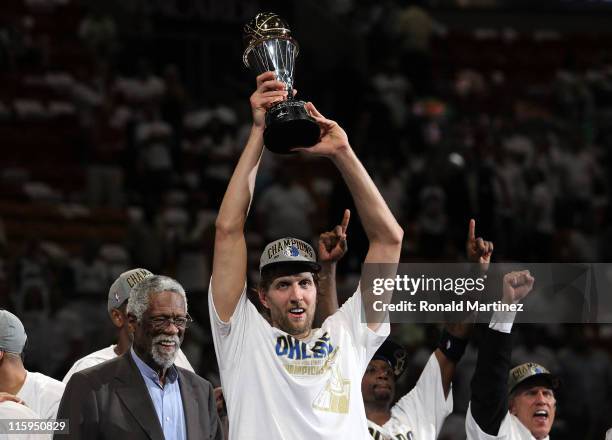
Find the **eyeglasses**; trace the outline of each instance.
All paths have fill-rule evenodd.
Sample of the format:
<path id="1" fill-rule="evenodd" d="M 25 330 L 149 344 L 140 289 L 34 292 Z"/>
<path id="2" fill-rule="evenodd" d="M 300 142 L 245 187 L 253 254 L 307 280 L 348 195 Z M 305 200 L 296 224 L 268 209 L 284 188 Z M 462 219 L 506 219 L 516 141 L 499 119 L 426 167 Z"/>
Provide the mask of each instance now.
<path id="1" fill-rule="evenodd" d="M 157 330 L 162 330 L 167 328 L 170 323 L 174 324 L 178 329 L 184 329 L 188 327 L 193 321 L 192 317 L 188 314 L 184 317 L 174 317 L 158 316 L 149 318 L 148 320 L 152 327 Z"/>

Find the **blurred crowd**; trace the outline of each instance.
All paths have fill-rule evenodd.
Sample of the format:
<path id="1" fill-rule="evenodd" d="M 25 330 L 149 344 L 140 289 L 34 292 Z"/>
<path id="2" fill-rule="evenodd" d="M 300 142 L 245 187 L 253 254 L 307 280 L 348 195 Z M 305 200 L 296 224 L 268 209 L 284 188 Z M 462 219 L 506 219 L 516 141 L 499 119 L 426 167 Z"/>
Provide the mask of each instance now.
<path id="1" fill-rule="evenodd" d="M 124 269 L 142 267 L 177 278 L 187 290 L 196 320 L 183 347 L 196 371 L 218 383 L 215 358 L 207 320 L 206 301 L 216 211 L 249 129 L 249 74 L 217 66 L 228 77 L 195 86 L 182 79 L 192 66 L 166 63 L 133 51 L 124 38 L 135 29 L 149 29 L 153 34 L 164 20 L 228 21 L 236 30 L 259 6 L 228 1 L 224 11 L 203 0 L 184 10 L 179 1 L 146 9 L 147 2 L 122 2 L 104 10 L 71 0 L 9 0 L 0 15 L 0 77 L 6 86 L 0 94 L 0 131 L 4 137 L 0 197 L 0 305 L 15 311 L 28 331 L 28 368 L 60 378 L 77 358 L 107 344 L 113 337 L 104 306 L 109 285 Z M 361 54 L 359 59 L 317 69 L 316 50 L 303 45 L 296 83 L 298 90 L 346 129 L 353 145 L 405 232 L 403 261 L 462 261 L 468 220 L 476 217 L 478 233 L 495 243 L 494 261 L 603 262 L 612 260 L 607 238 L 612 236 L 610 192 L 612 133 L 612 53 L 587 49 L 585 36 L 544 29 L 529 32 L 485 27 L 461 32 L 438 20 L 426 2 L 378 1 L 319 2 L 306 11 L 334 23 Z M 522 328 L 513 363 L 536 361 L 559 373 L 563 380 L 555 438 L 597 438 L 612 413 L 612 326 L 558 326 Z M 342 211 L 353 204 L 336 175 L 325 165 L 265 154 L 248 231 L 250 247 L 262 247 L 269 240 L 288 234 L 311 241 L 340 221 Z M 436 343 L 437 328 L 401 325 L 393 332 L 412 352 L 413 366 L 403 386 L 410 387 Z M 450 418 L 442 438 L 462 438 L 452 427 L 466 410 L 476 350 L 473 346 L 460 364 L 454 390 L 456 419 Z M 339 295 L 352 293 L 366 240 L 355 221 L 349 231 L 350 252 L 340 266 Z M 298 21 L 299 10 L 289 10 L 287 19 Z"/>

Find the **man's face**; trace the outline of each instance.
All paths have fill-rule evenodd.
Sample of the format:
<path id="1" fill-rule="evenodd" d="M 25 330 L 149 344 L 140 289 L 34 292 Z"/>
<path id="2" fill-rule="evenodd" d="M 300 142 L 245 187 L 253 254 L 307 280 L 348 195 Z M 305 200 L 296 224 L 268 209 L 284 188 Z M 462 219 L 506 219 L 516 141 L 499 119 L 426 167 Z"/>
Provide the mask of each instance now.
<path id="1" fill-rule="evenodd" d="M 556 400 L 553 392 L 549 387 L 536 385 L 517 390 L 514 397 L 510 403 L 510 413 L 516 416 L 529 430 L 536 439 L 544 439 L 549 433 L 555 418 L 556 406 Z"/>
<path id="2" fill-rule="evenodd" d="M 393 372 L 389 363 L 384 360 L 379 359 L 375 359 L 370 361 L 362 379 L 361 387 L 364 403 L 377 404 L 385 403 L 390 404 L 394 398 L 395 390 L 395 378 Z"/>
<path id="3" fill-rule="evenodd" d="M 174 323 L 164 322 L 164 318 L 186 318 L 185 302 L 181 295 L 175 292 L 165 291 L 164 292 L 152 294 L 149 301 L 149 306 L 139 323 L 132 321 L 130 325 L 134 333 L 133 347 L 138 356 L 150 366 L 155 369 L 167 369 L 173 364 L 184 337 L 185 329 L 178 326 Z"/>
<path id="4" fill-rule="evenodd" d="M 269 309 L 272 325 L 294 336 L 299 339 L 308 336 L 312 327 L 315 312 L 317 291 L 312 272 L 303 272 L 296 274 L 276 277 L 266 292 L 260 292 L 260 299 L 264 306 Z"/>

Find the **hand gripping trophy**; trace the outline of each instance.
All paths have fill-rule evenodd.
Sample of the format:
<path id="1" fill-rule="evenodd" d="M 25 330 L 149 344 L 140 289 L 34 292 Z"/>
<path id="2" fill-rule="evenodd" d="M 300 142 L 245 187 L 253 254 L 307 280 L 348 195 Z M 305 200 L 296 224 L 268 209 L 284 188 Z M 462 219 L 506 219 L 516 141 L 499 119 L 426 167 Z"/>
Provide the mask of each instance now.
<path id="1" fill-rule="evenodd" d="M 288 99 L 271 107 L 266 114 L 266 127 L 264 133 L 264 144 L 270 151 L 281 154 L 290 154 L 293 147 L 309 147 L 315 145 L 319 140 L 320 130 L 317 124 L 304 107 L 305 102 L 293 98 L 293 79 L 295 60 L 300 50 L 296 40 L 291 36 L 291 32 L 286 22 L 275 13 L 260 13 L 244 27 L 244 37 L 246 48 L 243 57 L 244 64 L 258 75 L 267 71 L 274 71 L 277 79 L 287 85 Z"/>

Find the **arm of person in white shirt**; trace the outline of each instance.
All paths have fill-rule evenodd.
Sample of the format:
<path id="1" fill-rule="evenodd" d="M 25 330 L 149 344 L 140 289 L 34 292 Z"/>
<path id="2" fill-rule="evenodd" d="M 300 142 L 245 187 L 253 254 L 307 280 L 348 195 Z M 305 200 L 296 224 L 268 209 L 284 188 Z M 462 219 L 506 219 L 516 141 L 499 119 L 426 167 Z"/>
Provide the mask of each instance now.
<path id="1" fill-rule="evenodd" d="M 319 143 L 309 148 L 294 148 L 305 156 L 321 156 L 329 158 L 339 170 L 352 196 L 369 242 L 369 247 L 364 263 L 382 263 L 396 265 L 399 261 L 403 236 L 403 231 L 397 222 L 368 173 L 352 149 L 345 131 L 334 121 L 327 119 L 316 109 L 312 103 L 307 103 L 306 107 L 321 129 L 321 135 Z M 382 311 L 368 317 L 368 327 L 375 332 L 383 321 L 386 313 Z M 374 295 L 365 293 L 362 297 L 366 311 L 373 311 Z M 388 303 L 390 299 L 391 291 L 375 299 Z M 366 291 L 368 286 L 361 285 L 362 292 Z"/>
<path id="2" fill-rule="evenodd" d="M 224 321 L 229 321 L 237 305 L 246 282 L 247 260 L 247 252 L 244 228 L 253 195 L 257 172 L 263 149 L 263 131 L 265 127 L 265 112 L 268 107 L 287 98 L 287 92 L 283 83 L 276 80 L 273 72 L 267 72 L 257 76 L 257 89 L 251 96 L 250 100 L 253 117 L 253 123 L 249 138 L 231 178 L 219 210 L 215 225 L 216 226 L 212 277 L 211 283 L 213 303 L 220 319 Z"/>

